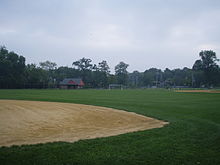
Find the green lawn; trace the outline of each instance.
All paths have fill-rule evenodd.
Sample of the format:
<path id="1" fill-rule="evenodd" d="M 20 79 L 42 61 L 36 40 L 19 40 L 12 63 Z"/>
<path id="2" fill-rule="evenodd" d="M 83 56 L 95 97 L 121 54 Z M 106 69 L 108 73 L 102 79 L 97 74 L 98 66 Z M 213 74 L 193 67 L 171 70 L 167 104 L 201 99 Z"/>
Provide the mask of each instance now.
<path id="1" fill-rule="evenodd" d="M 0 147 L 0 164 L 49 164 L 53 165 L 60 164 L 70 165 L 87 164 L 95 165 L 96 164 L 107 164 L 111 165 L 118 164 L 130 165 L 149 164 L 161 165 L 182 164 L 186 165 L 191 164 L 215 165 L 220 164 L 220 94 L 216 93 L 176 93 L 172 91 L 164 90 L 152 90 L 61 90 L 0 90 L 0 99 L 11 99 L 34 100 L 62 102 L 67 102 L 89 104 L 115 108 L 130 111 L 164 120 L 171 123 L 165 127 L 150 130 L 120 135 L 111 137 L 88 140 L 84 140 L 73 143 L 60 142 L 43 144 L 6 147 Z"/>

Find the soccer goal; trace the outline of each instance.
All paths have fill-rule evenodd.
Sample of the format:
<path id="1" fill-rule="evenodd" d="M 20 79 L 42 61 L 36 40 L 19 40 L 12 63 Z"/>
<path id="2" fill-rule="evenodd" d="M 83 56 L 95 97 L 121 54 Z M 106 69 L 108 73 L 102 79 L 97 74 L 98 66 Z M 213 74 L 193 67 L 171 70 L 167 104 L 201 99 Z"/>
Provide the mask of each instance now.
<path id="1" fill-rule="evenodd" d="M 119 89 L 123 90 L 124 88 L 125 87 L 121 84 L 109 84 L 109 90 L 114 89 Z"/>

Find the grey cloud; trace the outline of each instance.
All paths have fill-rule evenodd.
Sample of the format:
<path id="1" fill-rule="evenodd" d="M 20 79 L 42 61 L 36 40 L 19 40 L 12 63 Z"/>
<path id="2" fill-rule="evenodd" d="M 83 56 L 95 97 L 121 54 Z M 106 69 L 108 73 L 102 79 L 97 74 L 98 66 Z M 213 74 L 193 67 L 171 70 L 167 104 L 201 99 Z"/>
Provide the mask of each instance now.
<path id="1" fill-rule="evenodd" d="M 112 68 L 120 61 L 122 60 L 130 64 L 129 71 L 137 70 L 143 71 L 150 67 L 158 67 L 163 69 L 167 67 L 173 68 L 186 66 L 191 67 L 194 60 L 198 58 L 198 54 L 201 49 L 214 49 L 218 55 L 220 52 L 220 40 L 218 36 L 220 35 L 220 1 L 218 0 L 152 0 L 141 0 L 137 1 L 127 0 L 87 0 L 77 1 L 67 0 L 62 2 L 57 0 L 41 0 L 37 1 L 19 0 L 0 0 L 0 44 L 6 46 L 10 49 L 19 53 L 26 57 L 28 63 L 34 62 L 37 63 L 41 61 L 48 60 L 54 61 L 61 65 L 70 65 L 73 61 L 83 57 L 93 58 L 94 62 L 98 62 L 104 59 L 108 61 Z"/>

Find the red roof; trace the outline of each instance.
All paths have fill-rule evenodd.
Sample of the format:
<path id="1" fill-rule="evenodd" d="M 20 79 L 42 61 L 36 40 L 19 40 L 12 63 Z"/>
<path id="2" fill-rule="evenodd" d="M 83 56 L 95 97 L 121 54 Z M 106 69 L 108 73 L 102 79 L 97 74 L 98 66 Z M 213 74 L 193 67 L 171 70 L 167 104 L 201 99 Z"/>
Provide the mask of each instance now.
<path id="1" fill-rule="evenodd" d="M 84 86 L 85 85 L 81 78 L 68 78 L 64 79 L 61 83 L 60 81 L 60 85 L 73 85 Z"/>

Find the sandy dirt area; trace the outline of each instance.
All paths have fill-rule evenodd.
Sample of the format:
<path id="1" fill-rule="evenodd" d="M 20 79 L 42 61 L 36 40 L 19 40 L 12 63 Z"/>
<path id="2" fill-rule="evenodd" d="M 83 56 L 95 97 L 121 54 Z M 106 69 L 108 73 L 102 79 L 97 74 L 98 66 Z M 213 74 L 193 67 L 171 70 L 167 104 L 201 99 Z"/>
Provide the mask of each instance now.
<path id="1" fill-rule="evenodd" d="M 220 93 L 220 91 L 210 90 L 175 90 L 175 92 L 183 92 L 188 93 L 186 92 L 193 93 Z"/>
<path id="2" fill-rule="evenodd" d="M 0 146 L 6 146 L 28 144 L 33 144 L 51 142 L 60 141 L 73 142 L 82 139 L 87 139 L 117 135 L 125 133 L 162 127 L 169 123 L 130 112 L 103 107 L 66 103 L 46 102 L 34 101 L 0 100 Z"/>

